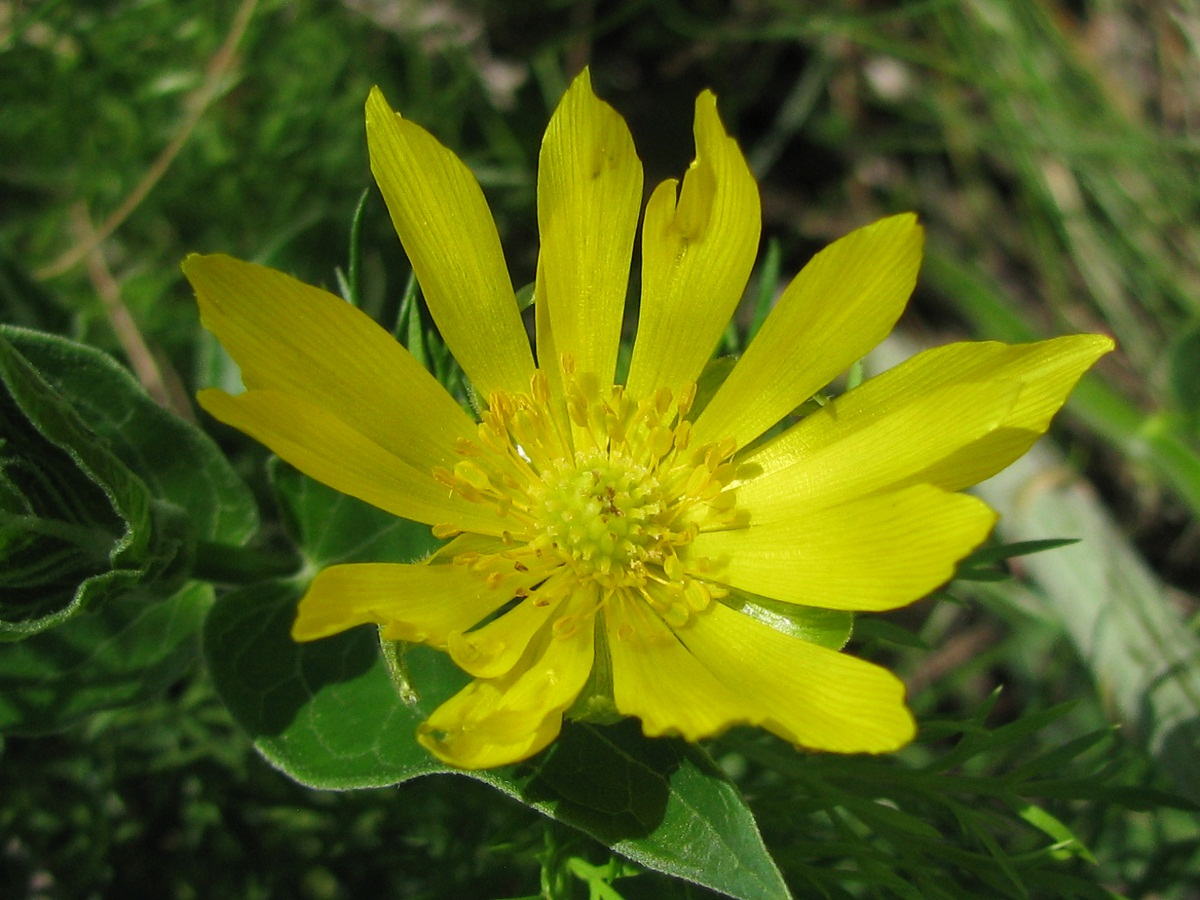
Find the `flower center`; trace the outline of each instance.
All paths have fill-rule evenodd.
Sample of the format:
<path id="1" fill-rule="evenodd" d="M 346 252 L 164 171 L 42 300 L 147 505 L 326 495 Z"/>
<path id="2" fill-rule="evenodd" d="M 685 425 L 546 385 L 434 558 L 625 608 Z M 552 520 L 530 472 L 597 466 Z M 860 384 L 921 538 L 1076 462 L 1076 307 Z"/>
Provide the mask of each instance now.
<path id="1" fill-rule="evenodd" d="M 540 533 L 534 540 L 535 545 L 554 549 L 581 574 L 607 580 L 642 571 L 647 561 L 662 555 L 656 546 L 667 530 L 659 520 L 666 507 L 656 478 L 642 467 L 625 459 L 608 457 L 593 451 L 582 455 L 574 465 L 562 462 L 542 474 L 544 488 L 535 504 Z"/>
<path id="2" fill-rule="evenodd" d="M 529 584 L 560 569 L 571 574 L 575 583 L 592 582 L 600 588 L 601 601 L 617 592 L 641 595 L 674 624 L 707 605 L 716 590 L 687 573 L 703 567 L 703 560 L 681 561 L 680 555 L 704 527 L 729 527 L 736 514 L 732 490 L 734 441 L 692 447 L 688 414 L 695 396 L 694 384 L 675 394 L 663 387 L 652 397 L 635 403 L 618 384 L 602 394 L 565 366 L 565 405 L 552 402 L 546 373 L 535 373 L 529 394 L 493 393 L 474 441 L 461 441 L 456 451 L 462 458 L 452 470 L 436 468 L 434 477 L 465 499 L 492 505 L 512 527 L 504 532 L 505 551 L 498 553 L 463 553 L 458 561 L 475 566 L 496 581 L 518 571 Z M 460 531 L 451 523 L 435 525 L 435 534 L 445 538 Z"/>

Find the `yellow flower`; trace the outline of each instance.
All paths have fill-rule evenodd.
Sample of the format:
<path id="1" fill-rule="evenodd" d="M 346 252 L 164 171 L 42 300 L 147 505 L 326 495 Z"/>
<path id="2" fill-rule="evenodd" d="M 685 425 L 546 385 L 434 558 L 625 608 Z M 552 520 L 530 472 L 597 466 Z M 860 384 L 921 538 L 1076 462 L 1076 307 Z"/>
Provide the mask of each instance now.
<path id="1" fill-rule="evenodd" d="M 892 610 L 923 596 L 950 578 L 957 562 L 986 539 L 996 516 L 980 500 L 957 492 L 1005 467 L 1041 435 L 1079 376 L 1113 344 L 1104 336 L 1071 336 L 1029 345 L 961 343 L 930 351 L 844 394 L 771 438 L 759 439 L 883 338 L 892 327 L 914 286 L 923 239 L 913 215 L 897 215 L 854 232 L 819 253 L 790 284 L 750 347 L 720 386 L 697 394 L 697 384 L 752 272 L 761 227 L 758 188 L 707 91 L 695 103 L 696 158 L 682 181 L 659 184 L 647 203 L 642 230 L 640 316 L 626 380 L 616 383 L 623 311 L 642 194 L 642 169 L 623 119 L 593 94 L 585 71 L 565 94 L 547 129 L 539 159 L 535 363 L 488 206 L 468 167 L 424 130 L 394 113 L 377 88 L 367 100 L 367 131 L 373 171 L 438 328 L 486 407 L 477 423 L 391 336 L 350 304 L 275 271 L 222 256 L 190 257 L 185 265 L 204 320 L 241 366 L 246 392 L 201 391 L 200 402 L 215 417 L 248 433 L 313 478 L 392 513 L 428 524 L 449 543 L 423 563 L 334 565 L 318 574 L 300 604 L 292 636 L 306 642 L 374 622 L 385 639 L 424 642 L 447 652 L 474 680 L 420 726 L 419 741 L 455 767 L 490 767 L 526 759 L 557 737 L 565 714 L 637 716 L 646 734 L 706 738 L 740 723 L 764 727 L 800 748 L 845 752 L 887 752 L 906 744 L 915 733 L 901 682 L 884 669 L 841 653 L 852 611 Z"/>

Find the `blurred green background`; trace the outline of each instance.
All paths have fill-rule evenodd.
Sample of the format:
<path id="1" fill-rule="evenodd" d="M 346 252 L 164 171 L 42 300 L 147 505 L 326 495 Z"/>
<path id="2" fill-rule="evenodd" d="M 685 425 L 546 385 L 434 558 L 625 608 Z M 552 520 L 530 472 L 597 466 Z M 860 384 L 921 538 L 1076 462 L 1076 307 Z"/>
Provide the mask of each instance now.
<path id="1" fill-rule="evenodd" d="M 1186 800 L 1200 801 L 1200 659 L 1197 638 L 1200 538 L 1200 3 L 1123 0 L 925 0 L 921 2 L 742 0 L 605 2 L 377 0 L 0 2 L 0 319 L 92 343 L 124 361 L 162 404 L 194 419 L 193 389 L 226 376 L 178 269 L 185 253 L 221 251 L 268 264 L 334 290 L 347 265 L 350 224 L 363 191 L 362 305 L 381 320 L 394 319 L 409 271 L 367 167 L 361 108 L 371 84 L 470 163 L 494 208 L 516 286 L 532 281 L 535 262 L 534 166 L 545 120 L 573 73 L 590 63 L 597 91 L 628 119 L 651 186 L 688 165 L 693 97 L 710 86 L 762 185 L 765 254 L 786 278 L 829 240 L 887 213 L 916 209 L 929 231 L 922 280 L 893 354 L 962 337 L 1015 341 L 1085 330 L 1114 334 L 1120 347 L 1080 389 L 1061 421 L 1056 444 L 983 494 L 1006 514 L 1003 538 L 1086 537 L 1081 545 L 1029 558 L 1010 579 L 950 588 L 957 602 L 928 603 L 863 625 L 859 635 L 896 661 L 923 716 L 970 716 L 1003 685 L 987 724 L 1000 728 L 1074 700 L 1036 733 L 999 747 L 962 787 L 972 804 L 1028 754 L 1046 753 L 1113 724 L 1120 729 L 1081 748 L 1087 776 L 1074 791 L 1022 782 L 1090 847 L 1092 856 L 1038 849 L 1050 865 L 1043 881 L 987 882 L 969 857 L 1019 856 L 1028 837 L 1000 816 L 994 836 L 973 835 L 949 807 L 925 812 L 963 856 L 929 850 L 929 837 L 830 814 L 832 784 L 775 758 L 781 748 L 737 734 L 713 748 L 752 802 L 768 845 L 799 896 L 904 896 L 905 890 L 869 866 L 913 852 L 930 865 L 914 895 L 1200 897 L 1200 824 Z M 257 758 L 197 670 L 152 704 L 97 715 L 64 735 L 7 739 L 0 756 L 0 895 L 18 897 L 482 897 L 549 896 L 709 896 L 701 889 L 623 868 L 602 848 L 467 779 L 425 778 L 396 789 L 338 795 L 295 787 Z M 246 479 L 263 489 L 262 450 L 208 422 Z M 846 835 L 885 844 L 851 877 L 813 874 L 847 864 Z M 938 751 L 922 744 L 906 758 L 918 766 Z"/>

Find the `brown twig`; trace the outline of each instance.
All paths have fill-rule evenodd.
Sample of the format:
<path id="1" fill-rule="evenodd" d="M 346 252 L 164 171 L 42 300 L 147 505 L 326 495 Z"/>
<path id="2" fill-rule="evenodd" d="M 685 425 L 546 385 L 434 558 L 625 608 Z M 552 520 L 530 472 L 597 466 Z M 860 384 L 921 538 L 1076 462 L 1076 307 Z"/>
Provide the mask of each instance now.
<path id="1" fill-rule="evenodd" d="M 186 144 L 196 126 L 208 107 L 217 96 L 228 72 L 234 65 L 236 47 L 244 35 L 257 4 L 257 0 L 243 0 L 235 15 L 225 40 L 208 64 L 204 80 L 185 104 L 190 110 L 177 134 L 154 161 L 136 186 L 98 228 L 89 230 L 89 236 L 79 241 L 52 262 L 35 270 L 33 274 L 36 279 L 44 280 L 63 274 L 85 259 L 100 243 L 108 238 L 136 209 L 166 172 L 173 161 Z"/>
<path id="2" fill-rule="evenodd" d="M 156 403 L 186 419 L 194 421 L 194 416 L 179 378 L 161 367 L 143 337 L 122 298 L 119 285 L 109 269 L 101 248 L 94 239 L 94 233 L 86 208 L 79 203 L 72 211 L 73 224 L 80 246 L 91 244 L 92 250 L 87 255 L 86 264 L 89 277 L 100 298 L 109 321 L 137 379 Z"/>

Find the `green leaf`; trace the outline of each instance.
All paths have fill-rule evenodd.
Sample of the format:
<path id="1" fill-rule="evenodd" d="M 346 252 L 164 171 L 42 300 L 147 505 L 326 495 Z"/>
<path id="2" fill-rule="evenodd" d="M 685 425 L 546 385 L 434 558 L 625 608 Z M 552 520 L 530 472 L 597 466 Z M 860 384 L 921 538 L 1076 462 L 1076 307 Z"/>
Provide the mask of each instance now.
<path id="1" fill-rule="evenodd" d="M 568 723 L 559 739 L 527 766 L 470 774 L 549 815 L 584 832 L 640 865 L 740 898 L 785 898 L 791 896 L 741 795 L 701 748 L 680 740 L 645 738 L 635 719 L 608 726 Z"/>
<path id="2" fill-rule="evenodd" d="M 215 687 L 239 724 L 253 737 L 258 750 L 274 765 L 304 784 L 326 790 L 385 786 L 424 774 L 448 770 L 414 740 L 416 727 L 435 706 L 424 695 L 412 706 L 400 701 L 381 658 L 376 632 L 364 627 L 324 640 L 301 644 L 292 640 L 289 633 L 302 587 L 280 582 L 252 586 L 220 597 L 206 620 L 204 634 L 205 655 Z M 406 661 L 417 684 L 439 684 L 454 668 L 445 656 L 423 648 L 414 648 Z"/>
<path id="3" fill-rule="evenodd" d="M 1073 856 L 1077 856 L 1095 865 L 1097 860 L 1086 846 L 1068 827 L 1046 810 L 1034 804 L 1028 803 L 1021 806 L 1017 811 L 1021 818 L 1056 841 L 1050 852 L 1057 859 L 1067 859 Z"/>
<path id="4" fill-rule="evenodd" d="M 832 610 L 801 606 L 735 590 L 725 602 L 733 608 L 788 635 L 831 649 L 840 650 L 846 645 L 854 629 L 855 618 L 853 613 L 840 610 Z"/>
<path id="5" fill-rule="evenodd" d="M 406 703 L 397 696 L 373 631 L 366 627 L 307 645 L 293 642 L 288 633 L 301 589 L 297 584 L 260 584 L 219 598 L 205 624 L 205 650 L 217 692 L 269 762 L 301 783 L 320 789 L 378 788 L 432 773 L 459 774 L 478 779 L 545 814 L 583 831 L 639 864 L 742 898 L 786 898 L 787 890 L 739 793 L 701 749 L 676 740 L 644 738 L 634 720 L 603 727 L 568 722 L 560 739 L 530 763 L 486 772 L 458 772 L 433 759 L 414 739 L 416 728 L 434 708 L 467 681 L 445 655 L 421 646 L 410 648 L 405 660 L 417 695 Z"/>
<path id="6" fill-rule="evenodd" d="M 185 576 L 196 539 L 231 545 L 243 543 L 258 527 L 254 499 L 214 443 L 198 429 L 157 406 L 123 367 L 102 352 L 59 337 L 0 325 L 0 502 L 0 552 L 4 560 L 0 606 L 0 639 L 20 639 L 58 625 L 93 604 L 135 589 L 143 592 L 157 585 L 145 601 L 171 596 Z"/>
<path id="7" fill-rule="evenodd" d="M 192 582 L 168 598 L 151 602 L 138 593 L 125 593 L 84 612 L 59 627 L 17 643 L 0 646 L 0 732 L 30 735 L 59 731 L 93 712 L 147 700 L 177 680 L 197 662 L 199 655 L 198 631 L 212 600 L 212 587 Z"/>
<path id="8" fill-rule="evenodd" d="M 0 435 L 4 441 L 0 447 L 0 551 L 3 555 L 0 603 L 0 639 L 17 640 L 62 623 L 95 601 L 161 579 L 164 583 L 163 595 L 171 593 L 179 583 L 171 564 L 185 547 L 182 514 L 175 506 L 155 500 L 146 484 L 119 460 L 70 405 L 5 338 L 16 330 L 4 328 L 0 335 Z"/>
<path id="9" fill-rule="evenodd" d="M 186 510 L 191 534 L 197 539 L 228 544 L 243 544 L 256 532 L 259 522 L 255 499 L 214 441 L 204 431 L 157 405 L 122 365 L 103 352 L 56 336 L 0 326 L 0 335 L 6 338 L 103 441 L 104 445 L 148 487 L 154 496 Z"/>
<path id="10" fill-rule="evenodd" d="M 1067 538 L 1022 541 L 983 547 L 960 561 L 955 572 L 954 580 L 978 582 L 986 582 L 1007 580 L 1011 577 L 1008 572 L 999 568 L 999 564 L 1009 559 L 1045 552 L 1077 543 L 1077 539 Z"/>
<path id="11" fill-rule="evenodd" d="M 140 701 L 174 681 L 199 658 L 198 630 L 213 593 L 203 585 L 182 586 L 198 539 L 227 546 L 243 543 L 258 527 L 255 501 L 213 442 L 199 430 L 157 406 L 121 366 L 105 354 L 57 337 L 0 325 L 0 426 L 0 555 L 5 563 L 0 570 L 0 635 L 23 641 L 0 645 L 0 728 L 23 733 L 48 732 L 66 727 L 88 713 Z"/>

